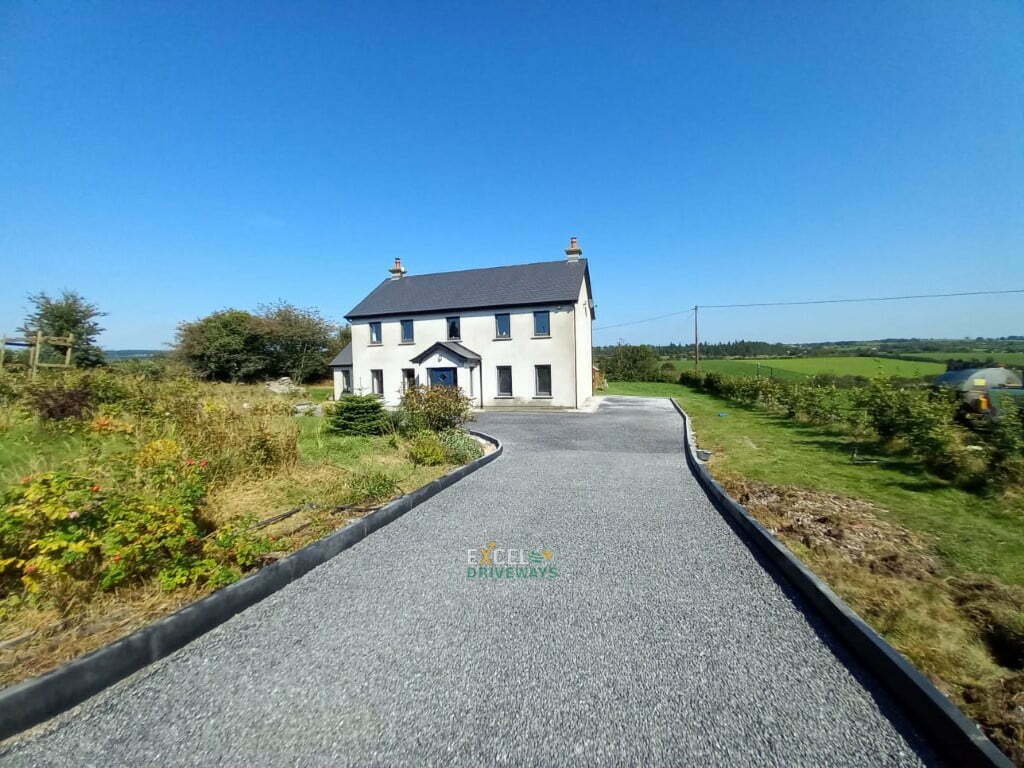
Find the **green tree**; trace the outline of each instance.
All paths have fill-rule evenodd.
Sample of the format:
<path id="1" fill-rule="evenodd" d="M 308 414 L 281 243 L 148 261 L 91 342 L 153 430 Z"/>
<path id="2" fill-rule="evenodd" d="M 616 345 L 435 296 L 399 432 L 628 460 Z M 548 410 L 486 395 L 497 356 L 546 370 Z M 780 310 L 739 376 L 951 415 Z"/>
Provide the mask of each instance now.
<path id="1" fill-rule="evenodd" d="M 263 324 L 271 367 L 274 373 L 289 376 L 298 383 L 325 376 L 328 372 L 327 364 L 331 358 L 341 347 L 335 350 L 338 328 L 326 320 L 315 309 L 300 309 L 290 304 L 281 302 L 273 305 L 261 306 L 259 317 Z"/>
<path id="2" fill-rule="evenodd" d="M 659 359 L 651 346 L 643 345 L 618 345 L 610 350 L 610 353 L 599 359 L 599 366 L 609 380 L 632 381 L 657 381 L 659 377 Z"/>
<path id="3" fill-rule="evenodd" d="M 251 381 L 287 375 L 298 383 L 328 375 L 328 361 L 350 340 L 351 333 L 347 326 L 341 329 L 324 319 L 316 310 L 299 308 L 287 303 L 260 306 L 258 313 L 229 309 L 219 311 L 193 322 L 180 323 L 177 332 L 176 355 L 204 378 L 225 381 Z"/>
<path id="4" fill-rule="evenodd" d="M 72 348 L 72 362 L 78 367 L 94 367 L 105 363 L 103 352 L 96 343 L 97 336 L 104 330 L 96 320 L 107 315 L 75 291 L 64 291 L 59 298 L 52 298 L 44 292 L 27 296 L 32 308 L 18 332 L 32 337 L 39 331 L 45 336 L 75 336 Z M 43 359 L 53 359 L 57 356 L 52 350 L 48 352 L 44 350 L 42 354 Z M 59 348 L 56 353 L 63 353 L 66 348 Z"/>
<path id="5" fill-rule="evenodd" d="M 194 322 L 181 322 L 177 329 L 176 355 L 190 366 L 195 373 L 204 378 L 225 381 L 251 381 L 271 374 L 271 346 L 266 333 L 266 324 L 261 318 L 243 310 L 225 309 L 211 314 Z"/>

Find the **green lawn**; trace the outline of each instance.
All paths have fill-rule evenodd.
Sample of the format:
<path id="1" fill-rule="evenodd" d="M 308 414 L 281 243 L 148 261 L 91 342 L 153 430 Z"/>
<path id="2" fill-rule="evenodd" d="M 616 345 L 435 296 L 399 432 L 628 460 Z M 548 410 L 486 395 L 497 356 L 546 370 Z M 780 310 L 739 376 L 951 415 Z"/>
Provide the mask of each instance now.
<path id="1" fill-rule="evenodd" d="M 818 374 L 853 375 L 871 378 L 894 376 L 905 378 L 914 378 L 937 375 L 945 371 L 945 365 L 938 362 L 911 361 L 888 358 L 872 357 L 836 356 L 830 357 L 743 359 L 711 359 L 700 362 L 702 370 L 741 376 L 772 375 L 778 378 L 797 379 Z M 676 360 L 676 367 L 682 369 L 693 369 L 693 360 Z"/>
<path id="2" fill-rule="evenodd" d="M 984 350 L 977 350 L 966 349 L 950 352 L 924 352 L 906 353 L 910 356 L 925 358 L 943 363 L 949 359 L 978 360 L 986 360 L 991 359 L 1015 367 L 1024 367 L 1024 352 L 996 352 Z"/>
<path id="3" fill-rule="evenodd" d="M 333 395 L 333 386 L 306 386 L 305 398 L 315 402 L 323 402 L 329 400 Z"/>
<path id="4" fill-rule="evenodd" d="M 715 452 L 710 467 L 721 478 L 731 475 L 772 484 L 799 486 L 864 499 L 881 506 L 892 521 L 929 536 L 953 572 L 970 571 L 990 574 L 1013 584 L 1024 584 L 1024 499 L 982 498 L 953 487 L 924 473 L 916 462 L 900 458 L 888 458 L 877 464 L 855 464 L 850 460 L 855 447 L 862 456 L 875 454 L 878 447 L 758 410 L 748 409 L 676 384 L 611 382 L 607 393 L 674 397 L 691 416 L 701 446 Z"/>
<path id="5" fill-rule="evenodd" d="M 771 365 L 768 361 L 736 359 L 709 359 L 701 361 L 700 367 L 703 372 L 715 372 L 735 376 L 747 377 L 764 376 L 790 380 L 803 380 L 808 378 L 808 374 L 788 370 Z M 678 370 L 692 370 L 694 366 L 693 360 L 675 360 L 674 364 Z"/>

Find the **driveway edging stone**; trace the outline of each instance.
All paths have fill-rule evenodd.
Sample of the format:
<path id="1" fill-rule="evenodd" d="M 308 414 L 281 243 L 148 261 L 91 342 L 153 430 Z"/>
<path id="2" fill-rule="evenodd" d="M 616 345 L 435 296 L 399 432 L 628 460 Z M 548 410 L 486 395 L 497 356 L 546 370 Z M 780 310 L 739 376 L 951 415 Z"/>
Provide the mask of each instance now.
<path id="1" fill-rule="evenodd" d="M 929 735 L 936 747 L 955 765 L 1012 767 L 1012 762 L 984 734 L 978 725 L 961 711 L 914 666 L 890 645 L 784 545 L 740 504 L 712 477 L 705 464 L 697 459 L 690 419 L 674 398 L 668 398 L 684 422 L 684 450 L 687 464 L 716 508 L 735 524 L 745 538 L 762 552 L 775 569 L 806 598 L 843 642 L 889 691 L 904 708 L 908 716 Z"/>

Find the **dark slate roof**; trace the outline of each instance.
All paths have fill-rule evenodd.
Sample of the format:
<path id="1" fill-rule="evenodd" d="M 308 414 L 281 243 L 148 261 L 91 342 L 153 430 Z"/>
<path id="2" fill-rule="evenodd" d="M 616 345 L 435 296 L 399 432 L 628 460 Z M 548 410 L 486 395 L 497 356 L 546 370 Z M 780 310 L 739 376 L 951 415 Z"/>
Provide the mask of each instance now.
<path id="1" fill-rule="evenodd" d="M 345 347 L 333 358 L 329 364 L 331 366 L 351 366 L 353 363 L 351 344 L 350 344 Z"/>
<path id="2" fill-rule="evenodd" d="M 438 341 L 410 360 L 412 362 L 419 363 L 428 357 L 439 347 L 444 348 L 457 356 L 467 360 L 479 361 L 481 359 L 479 355 L 465 347 L 460 343 L 451 341 Z"/>
<path id="3" fill-rule="evenodd" d="M 385 280 L 346 315 L 347 319 L 403 314 L 574 302 L 578 299 L 582 282 L 589 279 L 587 260 L 581 259 L 575 262 L 565 260 L 410 276 Z"/>

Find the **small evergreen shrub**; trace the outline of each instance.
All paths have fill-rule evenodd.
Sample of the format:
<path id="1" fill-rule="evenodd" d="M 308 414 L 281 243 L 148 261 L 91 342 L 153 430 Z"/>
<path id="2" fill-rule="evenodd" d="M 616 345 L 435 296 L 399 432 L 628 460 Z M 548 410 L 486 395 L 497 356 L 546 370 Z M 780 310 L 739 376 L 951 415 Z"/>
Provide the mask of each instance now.
<path id="1" fill-rule="evenodd" d="M 443 464 L 446 460 L 446 449 L 438 434 L 429 430 L 421 430 L 413 435 L 407 448 L 407 453 L 411 461 L 416 464 L 430 466 Z"/>
<path id="2" fill-rule="evenodd" d="M 388 430 L 389 420 L 378 395 L 345 395 L 337 401 L 330 414 L 329 431 L 344 435 L 370 436 L 382 434 Z"/>

